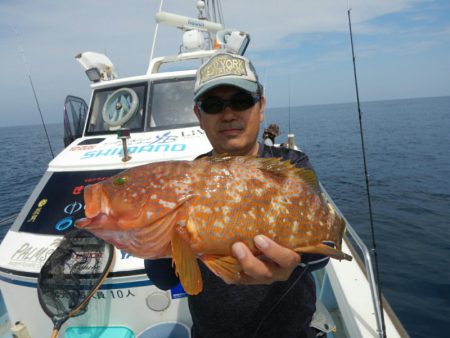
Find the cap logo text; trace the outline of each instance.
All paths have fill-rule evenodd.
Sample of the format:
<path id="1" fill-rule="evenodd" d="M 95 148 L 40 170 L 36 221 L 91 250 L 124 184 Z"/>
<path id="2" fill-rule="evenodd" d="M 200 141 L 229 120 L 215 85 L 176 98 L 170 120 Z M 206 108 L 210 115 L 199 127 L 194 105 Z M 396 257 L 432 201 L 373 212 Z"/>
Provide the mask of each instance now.
<path id="1" fill-rule="evenodd" d="M 243 76 L 247 75 L 247 73 L 244 60 L 238 58 L 234 58 L 228 55 L 220 55 L 210 60 L 200 71 L 200 84 L 215 78 L 223 76 Z"/>

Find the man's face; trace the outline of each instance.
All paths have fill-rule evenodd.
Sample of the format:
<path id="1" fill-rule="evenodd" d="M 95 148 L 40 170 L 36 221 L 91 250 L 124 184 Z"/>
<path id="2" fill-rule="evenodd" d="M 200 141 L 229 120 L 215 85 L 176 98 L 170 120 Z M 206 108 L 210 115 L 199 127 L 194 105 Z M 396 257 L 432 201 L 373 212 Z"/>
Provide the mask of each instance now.
<path id="1" fill-rule="evenodd" d="M 205 132 L 213 148 L 215 153 L 226 153 L 232 155 L 256 155 L 258 151 L 258 146 L 257 139 L 259 131 L 259 127 L 264 118 L 265 98 L 261 96 L 261 100 L 251 107 L 242 111 L 234 111 L 230 106 L 226 106 L 222 111 L 216 114 L 208 114 L 200 111 L 198 107 L 194 105 L 194 111 L 200 122 L 200 126 Z M 213 89 L 203 95 L 202 99 L 213 96 L 226 100 L 230 99 L 234 95 L 242 91 L 241 89 L 230 86 L 222 86 Z"/>

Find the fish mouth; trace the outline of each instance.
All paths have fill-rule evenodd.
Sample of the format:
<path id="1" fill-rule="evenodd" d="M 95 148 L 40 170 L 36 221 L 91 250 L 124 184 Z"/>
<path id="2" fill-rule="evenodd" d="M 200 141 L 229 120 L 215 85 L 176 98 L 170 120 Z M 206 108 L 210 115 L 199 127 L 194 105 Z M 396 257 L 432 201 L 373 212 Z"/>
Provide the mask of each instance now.
<path id="1" fill-rule="evenodd" d="M 100 184 L 93 184 L 85 187 L 84 194 L 85 210 L 85 218 L 81 218 L 75 222 L 75 226 L 80 228 L 93 229 L 97 229 L 106 225 L 110 225 L 117 224 L 117 220 L 110 214 L 109 201 Z"/>
<path id="2" fill-rule="evenodd" d="M 109 214 L 109 201 L 102 188 L 101 184 L 95 184 L 91 185 L 85 187 L 84 193 L 85 209 L 85 214 L 87 218 L 91 219 L 95 218 L 98 214 Z"/>
<path id="3" fill-rule="evenodd" d="M 106 226 L 111 225 L 115 225 L 117 224 L 117 220 L 109 215 L 104 213 L 99 213 L 93 217 L 89 217 L 83 218 L 76 220 L 75 225 L 77 227 L 81 228 L 85 228 L 89 230 L 92 230 L 104 228 Z"/>

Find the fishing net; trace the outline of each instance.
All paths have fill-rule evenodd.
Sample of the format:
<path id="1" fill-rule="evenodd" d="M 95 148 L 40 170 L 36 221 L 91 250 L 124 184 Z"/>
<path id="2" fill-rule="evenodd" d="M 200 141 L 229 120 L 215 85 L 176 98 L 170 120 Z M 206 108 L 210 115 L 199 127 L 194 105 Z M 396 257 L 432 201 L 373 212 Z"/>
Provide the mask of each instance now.
<path id="1" fill-rule="evenodd" d="M 75 229 L 65 235 L 57 248 L 46 261 L 41 269 L 38 279 L 38 295 L 39 301 L 45 313 L 52 319 L 56 332 L 60 330 L 61 325 L 70 317 L 83 314 L 87 309 L 87 303 L 97 290 L 106 277 L 111 267 L 114 254 L 113 246 L 94 236 L 90 233 L 81 229 Z"/>

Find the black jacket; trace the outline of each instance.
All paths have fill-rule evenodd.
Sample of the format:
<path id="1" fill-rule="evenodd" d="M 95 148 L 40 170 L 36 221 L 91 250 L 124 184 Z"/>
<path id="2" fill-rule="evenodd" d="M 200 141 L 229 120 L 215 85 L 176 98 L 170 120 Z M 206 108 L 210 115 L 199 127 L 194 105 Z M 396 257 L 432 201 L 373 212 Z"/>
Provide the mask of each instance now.
<path id="1" fill-rule="evenodd" d="M 204 285 L 203 290 L 199 295 L 189 296 L 188 301 L 193 323 L 192 334 L 193 338 L 252 337 L 260 325 L 257 337 L 296 337 L 308 327 L 315 309 L 315 285 L 310 271 L 323 268 L 330 258 L 315 254 L 302 254 L 302 264 L 294 270 L 289 279 L 284 282 L 276 282 L 270 285 L 228 285 L 215 275 L 200 261 L 200 267 Z M 176 286 L 179 281 L 173 270 L 171 259 L 160 259 L 158 260 L 145 260 L 145 267 L 147 274 L 154 284 L 160 288 L 166 290 Z M 280 147 L 271 147 L 260 144 L 258 157 L 279 157 L 290 161 L 298 167 L 312 168 L 307 156 L 302 152 Z M 292 284 L 295 284 L 285 298 L 283 295 Z M 282 297 L 282 301 L 273 309 L 274 305 Z M 210 156 L 211 152 L 200 156 Z"/>

